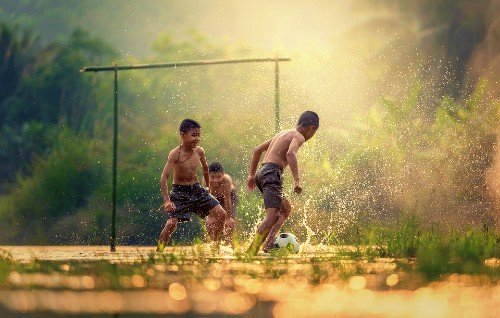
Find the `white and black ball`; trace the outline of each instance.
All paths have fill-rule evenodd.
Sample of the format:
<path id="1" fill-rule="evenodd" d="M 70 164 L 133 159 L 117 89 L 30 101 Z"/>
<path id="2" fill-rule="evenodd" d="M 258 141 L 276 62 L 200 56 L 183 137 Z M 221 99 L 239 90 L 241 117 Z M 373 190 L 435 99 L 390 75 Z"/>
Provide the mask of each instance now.
<path id="1" fill-rule="evenodd" d="M 280 233 L 276 238 L 273 247 L 276 248 L 284 248 L 288 249 L 291 253 L 297 254 L 299 251 L 300 245 L 295 235 L 291 233 Z"/>

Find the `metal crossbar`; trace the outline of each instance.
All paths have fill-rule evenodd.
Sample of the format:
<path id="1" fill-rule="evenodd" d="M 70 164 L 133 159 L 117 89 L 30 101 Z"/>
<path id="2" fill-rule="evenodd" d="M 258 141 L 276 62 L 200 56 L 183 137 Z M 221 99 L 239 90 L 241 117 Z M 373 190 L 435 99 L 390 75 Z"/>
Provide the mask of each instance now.
<path id="1" fill-rule="evenodd" d="M 253 58 L 251 59 L 229 59 L 207 60 L 186 61 L 174 62 L 163 63 L 141 64 L 118 66 L 97 66 L 83 67 L 79 72 L 94 72 L 109 71 L 120 70 L 152 69 L 159 68 L 179 67 L 194 66 L 211 65 L 224 64 L 247 63 L 258 62 L 277 62 L 290 61 L 290 58 Z"/>

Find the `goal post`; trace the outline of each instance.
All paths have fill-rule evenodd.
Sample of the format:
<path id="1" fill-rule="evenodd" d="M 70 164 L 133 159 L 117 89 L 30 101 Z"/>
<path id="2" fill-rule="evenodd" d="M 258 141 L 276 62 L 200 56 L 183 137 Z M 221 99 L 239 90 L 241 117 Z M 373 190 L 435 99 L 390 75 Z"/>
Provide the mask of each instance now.
<path id="1" fill-rule="evenodd" d="M 275 63 L 275 131 L 280 131 L 280 109 L 279 74 L 279 62 L 291 61 L 291 58 L 282 58 L 276 57 L 274 58 L 258 58 L 236 59 L 224 59 L 204 60 L 184 61 L 161 63 L 123 65 L 119 65 L 115 62 L 110 66 L 95 66 L 83 67 L 79 72 L 104 72 L 109 71 L 114 73 L 114 94 L 113 117 L 113 151 L 112 174 L 112 206 L 110 248 L 112 252 L 116 251 L 116 199 L 117 177 L 117 157 L 118 135 L 118 72 L 128 70 L 152 69 L 163 68 L 172 68 L 196 66 L 204 66 L 226 64 L 265 62 Z"/>

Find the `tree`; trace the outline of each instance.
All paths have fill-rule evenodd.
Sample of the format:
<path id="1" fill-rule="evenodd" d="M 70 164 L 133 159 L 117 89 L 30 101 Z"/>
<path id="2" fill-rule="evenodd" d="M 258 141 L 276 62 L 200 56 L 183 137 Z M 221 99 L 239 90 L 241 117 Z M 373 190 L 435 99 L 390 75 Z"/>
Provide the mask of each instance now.
<path id="1" fill-rule="evenodd" d="M 90 130 L 99 101 L 91 77 L 76 76 L 83 64 L 97 64 L 104 59 L 108 59 L 114 55 L 113 51 L 99 40 L 90 38 L 87 32 L 77 29 L 71 35 L 67 42 L 59 42 L 51 44 L 37 54 L 35 62 L 29 67 L 30 71 L 25 73 L 18 86 L 16 96 L 7 106 L 5 123 L 12 127 L 18 127 L 28 121 L 37 121 L 47 124 L 61 124 L 75 131 Z"/>
<path id="2" fill-rule="evenodd" d="M 22 33 L 2 24 L 0 38 L 0 53 L 2 57 L 0 72 L 0 135 L 2 139 L 0 143 L 0 160 L 4 163 L 0 168 L 0 178 L 6 182 L 32 162 L 32 157 L 50 152 L 51 139 L 47 132 L 52 125 L 61 125 L 77 133 L 92 134 L 94 125 L 98 125 L 100 121 L 106 120 L 109 107 L 102 106 L 110 101 L 96 78 L 79 76 L 78 70 L 85 64 L 97 64 L 114 56 L 114 51 L 98 39 L 91 38 L 87 32 L 78 29 L 73 32 L 67 41 L 53 43 L 42 49 L 36 50 L 35 37 L 29 32 Z"/>
<path id="3" fill-rule="evenodd" d="M 5 102 L 9 97 L 13 96 L 16 92 L 23 73 L 27 72 L 27 69 L 34 59 L 35 51 L 37 44 L 37 39 L 32 32 L 28 31 L 21 32 L 17 27 L 10 27 L 6 24 L 0 23 L 0 111 L 0 127 L 1 127 L 8 111 Z"/>

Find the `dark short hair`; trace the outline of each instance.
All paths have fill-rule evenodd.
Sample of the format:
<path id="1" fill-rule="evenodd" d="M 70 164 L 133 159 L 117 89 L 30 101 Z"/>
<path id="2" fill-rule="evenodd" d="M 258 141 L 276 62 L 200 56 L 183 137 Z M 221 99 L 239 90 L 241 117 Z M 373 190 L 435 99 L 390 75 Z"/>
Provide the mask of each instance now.
<path id="1" fill-rule="evenodd" d="M 297 125 L 304 126 L 302 127 L 314 126 L 319 127 L 319 117 L 316 112 L 310 111 L 304 111 L 299 118 Z"/>
<path id="2" fill-rule="evenodd" d="M 209 165 L 209 172 L 212 173 L 223 172 L 223 167 L 221 163 L 219 162 L 214 162 Z"/>
<path id="3" fill-rule="evenodd" d="M 190 130 L 196 128 L 201 128 L 200 124 L 194 120 L 190 119 L 184 119 L 181 123 L 179 129 L 180 132 L 182 133 L 186 133 Z"/>

